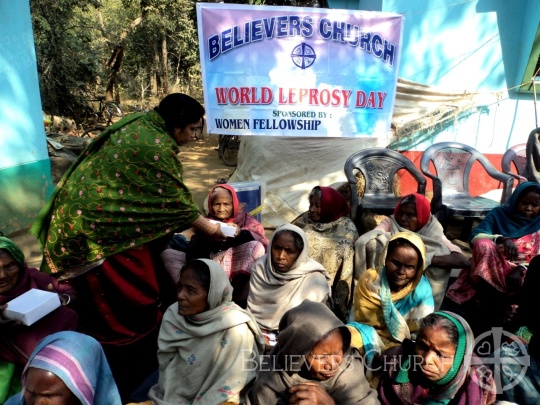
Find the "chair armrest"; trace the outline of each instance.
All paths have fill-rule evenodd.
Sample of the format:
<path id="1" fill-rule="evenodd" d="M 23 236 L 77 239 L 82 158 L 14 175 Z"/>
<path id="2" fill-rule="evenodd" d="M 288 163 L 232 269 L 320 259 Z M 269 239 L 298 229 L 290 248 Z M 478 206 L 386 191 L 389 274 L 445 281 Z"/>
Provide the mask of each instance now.
<path id="1" fill-rule="evenodd" d="M 355 182 L 349 182 L 350 194 L 351 194 L 350 199 L 350 210 L 351 220 L 355 223 L 356 218 L 357 208 L 359 204 L 358 192 L 357 187 L 357 183 Z"/>

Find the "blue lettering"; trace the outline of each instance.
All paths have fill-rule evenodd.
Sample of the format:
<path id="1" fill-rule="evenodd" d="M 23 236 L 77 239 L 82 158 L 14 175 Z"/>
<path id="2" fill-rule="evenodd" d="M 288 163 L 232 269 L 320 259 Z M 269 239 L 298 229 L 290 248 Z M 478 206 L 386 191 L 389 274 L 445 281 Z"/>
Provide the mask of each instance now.
<path id="1" fill-rule="evenodd" d="M 209 59 L 211 60 L 217 57 L 220 53 L 219 40 L 219 36 L 217 35 L 212 35 L 208 40 L 209 55 Z"/>
<path id="2" fill-rule="evenodd" d="M 367 52 L 371 52 L 371 34 L 369 33 L 364 33 L 366 34 L 361 34 L 360 39 L 360 48 L 366 50 Z"/>
<path id="3" fill-rule="evenodd" d="M 280 16 L 278 17 L 277 18 L 277 33 L 276 37 L 279 38 L 287 36 L 288 21 L 288 17 L 286 16 Z"/>
<path id="4" fill-rule="evenodd" d="M 263 20 L 264 26 L 265 34 L 267 38 L 273 38 L 273 35 L 275 27 L 275 17 L 272 17 L 270 20 L 266 19 Z"/>
<path id="5" fill-rule="evenodd" d="M 263 39 L 262 32 L 262 21 L 260 20 L 254 20 L 251 26 L 251 35 L 252 41 L 259 41 Z"/>
<path id="6" fill-rule="evenodd" d="M 311 17 L 312 16 L 307 16 L 303 18 L 302 22 L 302 26 L 301 35 L 305 37 L 311 37 L 313 34 L 313 21 Z"/>
<path id="7" fill-rule="evenodd" d="M 332 38 L 335 41 L 344 42 L 345 36 L 345 23 L 343 22 L 334 22 L 334 24 Z"/>
<path id="8" fill-rule="evenodd" d="M 226 30 L 225 29 L 222 33 L 221 42 L 221 49 L 222 53 L 224 53 L 232 49 L 232 37 L 231 39 L 232 29 L 230 28 Z"/>
<path id="9" fill-rule="evenodd" d="M 238 47 L 243 45 L 244 43 L 244 39 L 243 39 L 240 31 L 238 26 L 234 26 L 236 27 L 233 27 L 233 47 Z"/>
<path id="10" fill-rule="evenodd" d="M 300 32 L 301 23 L 300 18 L 297 16 L 290 16 L 289 25 L 289 31 L 288 36 L 300 35 L 301 31 Z"/>
<path id="11" fill-rule="evenodd" d="M 372 44 L 373 54 L 376 56 L 380 58 L 382 56 L 383 52 L 382 47 L 383 41 L 379 34 L 374 34 L 372 38 Z"/>
<path id="12" fill-rule="evenodd" d="M 395 45 L 392 44 L 385 40 L 384 45 L 384 47 L 383 60 L 393 66 L 394 60 L 395 49 Z"/>
<path id="13" fill-rule="evenodd" d="M 331 25 L 332 25 L 329 19 L 325 18 L 321 18 L 319 25 L 319 31 L 321 36 L 325 39 L 330 39 L 332 35 L 331 29 Z"/>

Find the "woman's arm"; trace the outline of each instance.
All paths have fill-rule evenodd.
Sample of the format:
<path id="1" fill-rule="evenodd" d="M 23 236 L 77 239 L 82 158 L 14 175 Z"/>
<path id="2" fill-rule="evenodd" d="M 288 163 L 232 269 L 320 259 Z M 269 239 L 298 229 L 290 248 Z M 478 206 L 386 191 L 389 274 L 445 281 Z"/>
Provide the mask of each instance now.
<path id="1" fill-rule="evenodd" d="M 213 223 L 202 215 L 200 215 L 196 220 L 192 222 L 192 227 L 199 233 L 205 234 L 205 235 L 214 239 L 222 240 L 226 240 L 226 236 L 222 233 L 220 225 L 217 223 Z"/>
<path id="2" fill-rule="evenodd" d="M 463 254 L 459 252 L 453 252 L 447 255 L 434 256 L 431 261 L 431 266 L 447 269 L 460 268 L 466 268 L 470 267 L 470 262 L 468 258 Z"/>

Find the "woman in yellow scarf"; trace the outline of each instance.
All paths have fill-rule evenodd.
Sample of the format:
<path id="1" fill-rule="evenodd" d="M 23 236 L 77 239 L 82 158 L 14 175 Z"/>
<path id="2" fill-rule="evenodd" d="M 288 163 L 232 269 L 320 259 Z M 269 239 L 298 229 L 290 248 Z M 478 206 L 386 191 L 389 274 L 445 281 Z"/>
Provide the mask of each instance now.
<path id="1" fill-rule="evenodd" d="M 411 339 L 411 335 L 418 331 L 420 320 L 434 310 L 433 294 L 428 280 L 423 276 L 425 259 L 425 247 L 420 237 L 412 232 L 398 232 L 390 238 L 381 257 L 380 263 L 377 269 L 369 269 L 361 276 L 355 289 L 351 319 L 352 323 L 348 324 L 352 334 L 352 345 L 362 350 L 366 353 L 367 362 L 370 363 L 375 354 L 389 347 L 399 344 L 405 339 Z"/>

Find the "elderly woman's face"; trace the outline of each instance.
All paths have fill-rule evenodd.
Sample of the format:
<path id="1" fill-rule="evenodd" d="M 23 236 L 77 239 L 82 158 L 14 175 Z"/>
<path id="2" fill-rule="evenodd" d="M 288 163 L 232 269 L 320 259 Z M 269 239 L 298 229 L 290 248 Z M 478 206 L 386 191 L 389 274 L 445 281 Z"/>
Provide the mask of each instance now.
<path id="1" fill-rule="evenodd" d="M 198 280 L 194 274 L 193 274 L 196 270 L 189 268 L 181 272 L 178 284 L 177 301 L 178 299 L 178 314 L 185 317 L 198 314 L 206 311 L 207 307 L 207 292 L 202 284 Z"/>
<path id="2" fill-rule="evenodd" d="M 418 355 L 420 360 L 420 370 L 426 379 L 432 381 L 436 381 L 444 377 L 448 372 L 452 366 L 456 351 L 456 347 L 451 341 L 446 331 L 440 328 L 425 328 L 419 331 L 416 347 L 416 355 Z"/>
<path id="3" fill-rule="evenodd" d="M 330 333 L 327 337 L 318 341 L 307 356 L 307 365 L 311 376 L 320 381 L 328 380 L 336 375 L 342 362 L 344 357 L 343 350 L 343 339 L 340 331 L 337 329 Z"/>
<path id="4" fill-rule="evenodd" d="M 221 188 L 216 188 L 213 193 L 211 208 L 212 206 L 212 212 L 215 218 L 222 220 L 225 220 L 231 218 L 233 214 L 233 201 L 231 193 L 227 189 Z"/>
<path id="5" fill-rule="evenodd" d="M 16 285 L 20 271 L 21 267 L 19 263 L 13 258 L 11 254 L 4 250 L 0 248 L 0 295 L 8 292 Z"/>
<path id="6" fill-rule="evenodd" d="M 316 222 L 320 221 L 321 211 L 321 199 L 320 197 L 316 195 L 312 195 L 309 199 L 310 204 L 309 207 L 309 211 L 308 215 L 310 220 Z"/>
<path id="7" fill-rule="evenodd" d="M 273 239 L 271 250 L 272 259 L 272 263 L 275 269 L 280 272 L 285 272 L 289 271 L 298 258 L 301 252 L 296 246 L 295 240 L 291 232 L 283 232 Z"/>
<path id="8" fill-rule="evenodd" d="M 25 405 L 38 405 L 42 404 L 53 405 L 75 405 L 80 403 L 73 393 L 68 388 L 61 379 L 51 372 L 41 369 L 30 367 L 27 374 L 26 382 L 24 392 Z"/>
<path id="9" fill-rule="evenodd" d="M 412 232 L 418 231 L 418 220 L 417 215 L 416 204 L 412 202 L 409 203 L 402 204 L 399 208 L 395 218 L 397 223 L 402 227 Z"/>
<path id="10" fill-rule="evenodd" d="M 385 263 L 387 278 L 392 292 L 395 292 L 399 291 L 409 284 L 416 275 L 417 271 L 419 258 L 415 249 L 409 246 L 400 246 L 398 245 L 390 252 L 387 255 Z"/>

